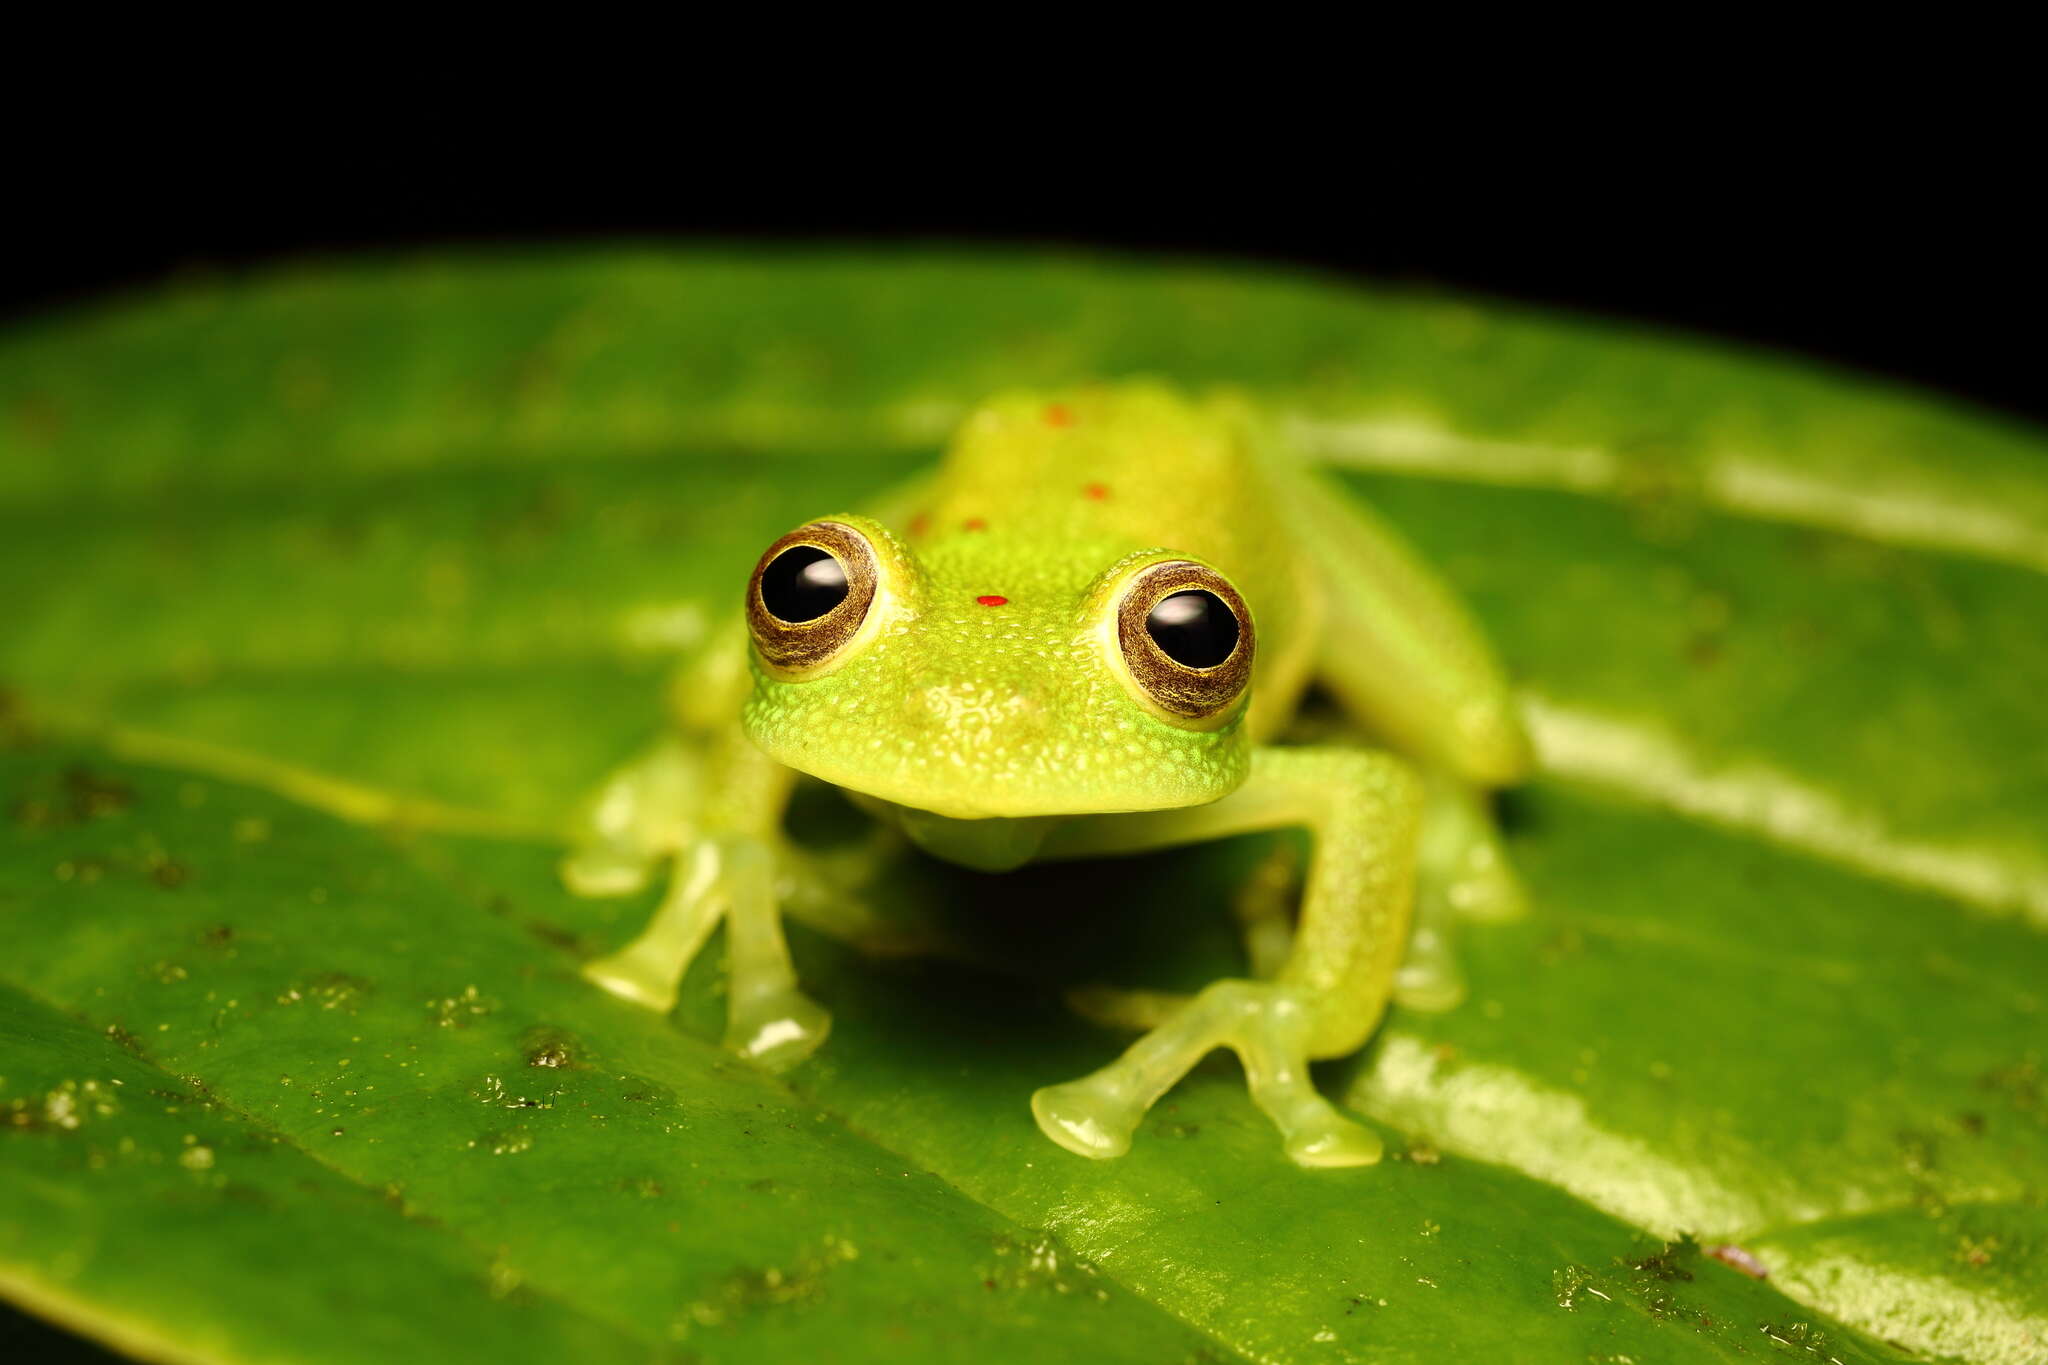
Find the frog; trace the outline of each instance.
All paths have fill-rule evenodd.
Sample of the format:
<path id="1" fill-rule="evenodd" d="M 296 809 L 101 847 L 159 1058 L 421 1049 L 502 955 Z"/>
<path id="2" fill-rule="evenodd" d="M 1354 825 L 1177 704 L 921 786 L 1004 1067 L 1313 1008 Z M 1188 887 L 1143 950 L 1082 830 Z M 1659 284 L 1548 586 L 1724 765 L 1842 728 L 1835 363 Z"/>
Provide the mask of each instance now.
<path id="1" fill-rule="evenodd" d="M 861 511 L 829 512 L 768 543 L 721 632 L 676 679 L 664 738 L 609 779 L 590 805 L 562 871 L 578 895 L 625 895 L 667 870 L 658 906 L 636 938 L 582 966 L 587 979 L 628 1001 L 664 1013 L 675 1006 L 681 976 L 722 921 L 727 949 L 726 1048 L 777 1072 L 801 1063 L 827 1038 L 831 1016 L 799 986 L 782 922 L 786 913 L 857 942 L 887 937 L 887 927 L 842 891 L 857 873 L 797 844 L 784 825 L 800 777 L 835 787 L 886 830 L 929 855 L 988 873 L 1039 861 L 1115 858 L 1283 829 L 1306 830 L 1309 854 L 1290 869 L 1285 840 L 1237 896 L 1248 970 L 1185 995 L 1102 986 L 1076 988 L 1071 1001 L 1092 1019 L 1141 1035 L 1095 1073 L 1038 1087 L 1029 1110 L 1047 1138 L 1084 1158 L 1122 1156 L 1151 1108 L 1210 1051 L 1231 1049 L 1291 1161 L 1308 1168 L 1362 1167 L 1382 1158 L 1384 1139 L 1317 1091 L 1309 1063 L 1353 1055 L 1371 1039 L 1390 1006 L 1449 1009 L 1465 994 L 1451 946 L 1457 921 L 1508 920 L 1524 912 L 1527 897 L 1507 858 L 1491 798 L 1528 775 L 1533 756 L 1503 666 L 1467 608 L 1391 525 L 1299 453 L 1278 421 L 1245 394 L 1136 378 L 994 394 L 967 413 L 935 469 Z M 1312 696 L 1344 720 L 1337 735 L 1294 735 Z"/>

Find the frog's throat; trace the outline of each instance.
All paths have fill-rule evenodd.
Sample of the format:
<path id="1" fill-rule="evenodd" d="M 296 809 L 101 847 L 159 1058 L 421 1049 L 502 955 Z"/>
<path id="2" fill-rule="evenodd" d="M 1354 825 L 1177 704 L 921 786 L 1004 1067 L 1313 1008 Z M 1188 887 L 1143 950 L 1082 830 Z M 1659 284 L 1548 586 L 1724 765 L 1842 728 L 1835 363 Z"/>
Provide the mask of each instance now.
<path id="1" fill-rule="evenodd" d="M 873 815 L 899 827 L 916 845 L 938 858 L 979 871 L 996 872 L 1009 871 L 1032 860 L 1055 825 L 1065 816 L 955 818 L 848 790 L 849 797 Z"/>

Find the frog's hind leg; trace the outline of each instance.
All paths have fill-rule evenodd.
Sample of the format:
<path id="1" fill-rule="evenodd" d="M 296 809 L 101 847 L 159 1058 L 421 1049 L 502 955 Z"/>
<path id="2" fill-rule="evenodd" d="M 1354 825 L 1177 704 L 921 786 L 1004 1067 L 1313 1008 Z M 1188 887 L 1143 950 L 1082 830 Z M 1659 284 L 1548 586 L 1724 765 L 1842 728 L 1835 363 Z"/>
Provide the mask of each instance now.
<path id="1" fill-rule="evenodd" d="M 1432 771 L 1441 770 L 1483 790 L 1523 780 L 1532 764 L 1531 750 L 1505 675 L 1487 640 L 1461 603 L 1396 532 L 1330 479 L 1275 457 L 1270 468 L 1312 575 L 1303 590 L 1316 595 L 1322 610 L 1314 677 L 1386 744 Z"/>
<path id="2" fill-rule="evenodd" d="M 784 915 L 867 956 L 880 959 L 958 953 L 941 918 L 927 907 L 876 894 L 893 868 L 914 856 L 914 847 L 895 824 L 871 821 L 863 838 L 851 844 L 821 850 L 800 846 L 785 838 L 777 843 L 777 891 Z"/>
<path id="3" fill-rule="evenodd" d="M 1395 980 L 1395 1001 L 1407 1008 L 1431 1012 L 1454 1008 L 1464 1000 L 1467 990 L 1455 953 L 1459 921 L 1506 922 L 1526 914 L 1526 898 L 1501 845 L 1500 836 L 1484 795 L 1459 779 L 1438 771 L 1427 776 L 1418 861 L 1415 922 L 1407 954 Z"/>
<path id="4" fill-rule="evenodd" d="M 1082 821 L 1054 835 L 1048 856 L 1088 856 L 1202 841 L 1249 830 L 1305 824 L 1315 837 L 1298 930 L 1285 962 L 1271 980 L 1216 982 L 1177 1009 L 1108 1066 L 1080 1080 L 1039 1090 L 1031 1102 L 1042 1131 L 1068 1149 L 1094 1158 L 1120 1155 L 1150 1106 L 1206 1053 L 1221 1045 L 1239 1053 L 1254 1100 L 1280 1128 L 1289 1157 L 1307 1166 L 1364 1165 L 1379 1160 L 1383 1144 L 1371 1131 L 1340 1113 L 1314 1089 L 1307 1070 L 1310 1059 L 1345 1055 L 1364 1043 L 1384 1009 L 1408 926 L 1420 793 L 1406 766 L 1386 755 L 1352 750 L 1300 748 L 1256 750 L 1252 775 L 1238 791 L 1209 807 Z"/>

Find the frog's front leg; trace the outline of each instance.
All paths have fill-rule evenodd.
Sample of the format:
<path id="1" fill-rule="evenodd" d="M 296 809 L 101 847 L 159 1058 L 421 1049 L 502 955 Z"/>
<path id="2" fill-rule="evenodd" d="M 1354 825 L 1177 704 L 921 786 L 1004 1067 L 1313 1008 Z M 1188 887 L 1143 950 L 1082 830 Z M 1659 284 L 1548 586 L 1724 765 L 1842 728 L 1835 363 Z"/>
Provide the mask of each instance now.
<path id="1" fill-rule="evenodd" d="M 662 750 L 623 774 L 599 799 L 600 826 L 607 801 L 674 801 L 682 808 L 644 812 L 634 822 L 613 821 L 610 841 L 572 857 L 565 869 L 575 885 L 579 869 L 604 868 L 673 851 L 674 865 L 666 895 L 645 929 L 622 949 L 584 964 L 583 975 L 623 998 L 663 1012 L 673 1008 L 682 976 L 722 917 L 726 921 L 729 965 L 726 1047 L 776 1070 L 794 1064 L 813 1052 L 829 1030 L 830 1016 L 798 990 L 782 927 L 776 870 L 780 824 L 795 774 L 761 754 L 734 725 L 712 738 L 701 761 L 678 749 L 664 761 Z M 660 764 L 698 763 L 689 773 Z"/>
<path id="2" fill-rule="evenodd" d="M 1092 1158 L 1121 1155 L 1149 1107 L 1206 1053 L 1221 1045 L 1239 1053 L 1254 1100 L 1280 1128 L 1290 1157 L 1305 1166 L 1363 1165 L 1378 1161 L 1383 1144 L 1371 1131 L 1342 1115 L 1312 1087 L 1309 1060 L 1346 1055 L 1364 1044 L 1384 1011 L 1408 931 L 1422 789 L 1405 765 L 1385 754 L 1345 749 L 1263 748 L 1255 751 L 1250 778 L 1237 791 L 1212 805 L 1175 811 L 1092 818 L 1055 831 L 1044 853 L 1050 858 L 1107 855 L 1196 842 L 1254 830 L 1305 825 L 1314 845 L 1297 932 L 1287 959 L 1272 980 L 1216 982 L 1202 991 L 1105 1068 L 1083 1079 L 1038 1090 L 1031 1103 L 1041 1128 L 1060 1145 Z"/>

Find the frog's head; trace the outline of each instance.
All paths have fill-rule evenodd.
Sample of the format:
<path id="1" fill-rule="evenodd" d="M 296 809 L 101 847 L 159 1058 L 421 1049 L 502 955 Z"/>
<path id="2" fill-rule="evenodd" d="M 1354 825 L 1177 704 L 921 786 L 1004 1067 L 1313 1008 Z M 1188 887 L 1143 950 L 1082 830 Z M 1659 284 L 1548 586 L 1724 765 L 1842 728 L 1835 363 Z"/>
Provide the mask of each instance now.
<path id="1" fill-rule="evenodd" d="M 921 555 L 871 519 L 846 514 L 808 523 L 768 546 L 747 589 L 755 689 L 743 715 L 747 732 L 772 758 L 834 784 L 910 807 L 958 818 L 1035 816 L 1166 809 L 1214 801 L 1234 789 L 1246 775 L 1250 743 L 1243 726 L 1255 642 L 1251 612 L 1227 578 L 1207 564 L 1162 549 L 1132 554 L 1070 546 L 1054 563 L 1038 547 L 987 533 L 955 538 Z"/>

